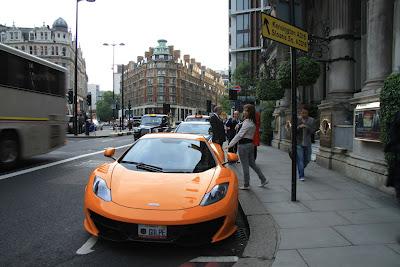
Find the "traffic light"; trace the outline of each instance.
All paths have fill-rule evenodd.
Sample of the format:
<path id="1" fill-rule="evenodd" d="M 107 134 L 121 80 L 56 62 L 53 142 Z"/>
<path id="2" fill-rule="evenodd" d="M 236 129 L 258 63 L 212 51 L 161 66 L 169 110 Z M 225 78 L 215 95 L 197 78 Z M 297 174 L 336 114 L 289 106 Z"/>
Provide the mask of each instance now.
<path id="1" fill-rule="evenodd" d="M 211 111 L 211 101 L 209 100 L 207 100 L 207 112 L 210 113 Z"/>
<path id="2" fill-rule="evenodd" d="M 170 104 L 165 104 L 164 102 L 163 107 L 163 113 L 166 114 L 170 113 Z"/>
<path id="3" fill-rule="evenodd" d="M 73 91 L 72 90 L 68 90 L 68 102 L 69 104 L 73 104 L 74 100 L 73 102 Z"/>
<path id="4" fill-rule="evenodd" d="M 91 106 L 92 105 L 92 101 L 91 94 L 88 94 L 86 100 L 88 106 Z"/>
<path id="5" fill-rule="evenodd" d="M 131 105 L 131 101 L 129 99 L 128 104 L 128 110 L 131 110 L 132 106 Z"/>
<path id="6" fill-rule="evenodd" d="M 237 100 L 237 90 L 235 90 L 229 89 L 229 100 Z"/>

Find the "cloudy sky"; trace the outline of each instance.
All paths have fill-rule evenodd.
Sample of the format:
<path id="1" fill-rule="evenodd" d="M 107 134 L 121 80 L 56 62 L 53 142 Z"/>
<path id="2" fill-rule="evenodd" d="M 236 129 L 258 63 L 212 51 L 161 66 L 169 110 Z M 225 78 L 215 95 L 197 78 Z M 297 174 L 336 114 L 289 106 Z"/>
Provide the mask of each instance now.
<path id="1" fill-rule="evenodd" d="M 83 1 L 79 2 L 79 28 L 78 37 L 87 65 L 87 73 L 89 77 L 89 83 L 100 84 L 101 90 L 112 90 L 112 47 L 101 46 L 105 42 L 125 43 L 126 47 L 115 47 L 115 64 L 126 63 L 131 60 L 136 61 L 137 55 L 144 55 L 150 46 L 156 46 L 158 39 L 168 39 L 168 45 L 174 45 L 175 49 L 180 49 L 182 54 L 189 54 L 204 65 L 216 70 L 228 69 L 229 30 L 228 9 L 228 0 L 97 0 L 93 3 Z M 17 27 L 27 27 L 40 26 L 44 23 L 51 26 L 58 17 L 65 18 L 72 32 L 75 33 L 75 0 L 16 0 L 8 1 L 4 0 L 1 4 L 0 24 L 11 26 L 14 22 Z"/>

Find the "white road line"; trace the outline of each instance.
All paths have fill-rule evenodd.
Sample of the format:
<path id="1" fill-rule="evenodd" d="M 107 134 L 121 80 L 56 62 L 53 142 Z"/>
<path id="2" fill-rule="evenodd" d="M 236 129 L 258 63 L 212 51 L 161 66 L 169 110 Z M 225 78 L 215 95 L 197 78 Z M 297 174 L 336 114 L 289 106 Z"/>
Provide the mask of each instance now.
<path id="1" fill-rule="evenodd" d="M 104 152 L 104 150 L 103 150 L 95 152 L 86 154 L 66 159 L 35 167 L 15 172 L 3 175 L 0 176 L 0 180 L 6 179 L 24 174 L 28 173 L 47 168 L 62 164 L 82 158 L 88 157 L 93 155 L 100 154 Z M 119 149 L 124 148 L 131 146 L 131 144 L 127 145 L 125 145 L 117 147 L 115 147 L 115 149 Z"/>
<path id="2" fill-rule="evenodd" d="M 93 252 L 92 247 L 96 244 L 97 240 L 97 237 L 93 236 L 91 236 L 76 252 L 76 254 L 81 255 L 85 255 L 90 253 Z"/>
<path id="3" fill-rule="evenodd" d="M 214 256 L 216 257 L 208 256 L 202 256 L 204 257 L 199 257 L 191 260 L 190 262 L 196 263 L 221 262 L 237 262 L 239 258 L 236 256 Z"/>

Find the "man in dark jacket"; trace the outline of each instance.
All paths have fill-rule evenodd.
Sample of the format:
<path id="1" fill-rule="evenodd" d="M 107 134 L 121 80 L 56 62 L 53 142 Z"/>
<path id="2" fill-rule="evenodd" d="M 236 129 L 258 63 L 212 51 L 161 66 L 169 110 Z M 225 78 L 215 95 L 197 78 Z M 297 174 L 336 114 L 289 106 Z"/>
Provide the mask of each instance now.
<path id="1" fill-rule="evenodd" d="M 221 118 L 220 117 L 221 112 L 222 114 L 222 109 L 219 105 L 214 108 L 214 112 L 213 114 L 210 118 L 210 122 L 213 136 L 212 138 L 212 142 L 221 145 L 226 141 L 226 138 L 224 124 Z"/>
<path id="2" fill-rule="evenodd" d="M 385 152 L 388 153 L 388 152 L 392 155 L 392 159 L 389 163 L 389 171 L 388 176 L 387 185 L 395 188 L 398 201 L 400 202 L 400 112 L 397 112 L 392 123 L 390 124 L 389 131 L 388 142 L 385 147 Z"/>
<path id="3" fill-rule="evenodd" d="M 229 118 L 225 125 L 227 129 L 226 135 L 229 143 L 232 140 L 236 134 L 236 130 L 235 127 L 240 123 L 239 116 L 239 111 L 235 111 L 232 118 Z M 236 153 L 237 149 L 237 145 L 235 145 L 235 146 L 229 149 L 228 152 Z"/>

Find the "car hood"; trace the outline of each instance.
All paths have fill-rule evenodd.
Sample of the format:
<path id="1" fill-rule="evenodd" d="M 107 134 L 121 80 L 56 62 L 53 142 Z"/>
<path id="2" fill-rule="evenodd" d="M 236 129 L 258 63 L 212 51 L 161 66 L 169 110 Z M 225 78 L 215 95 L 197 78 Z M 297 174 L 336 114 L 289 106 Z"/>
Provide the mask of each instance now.
<path id="1" fill-rule="evenodd" d="M 177 210 L 191 208 L 199 205 L 205 194 L 215 173 L 215 168 L 202 173 L 163 173 L 140 171 L 133 170 L 128 166 L 117 164 L 112 174 L 111 185 L 112 202 L 129 208 L 165 210 Z"/>

